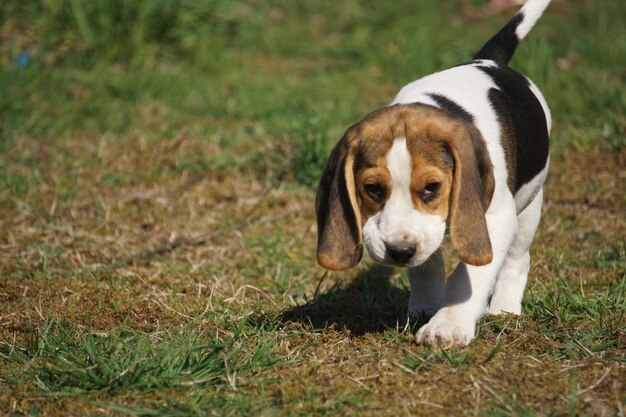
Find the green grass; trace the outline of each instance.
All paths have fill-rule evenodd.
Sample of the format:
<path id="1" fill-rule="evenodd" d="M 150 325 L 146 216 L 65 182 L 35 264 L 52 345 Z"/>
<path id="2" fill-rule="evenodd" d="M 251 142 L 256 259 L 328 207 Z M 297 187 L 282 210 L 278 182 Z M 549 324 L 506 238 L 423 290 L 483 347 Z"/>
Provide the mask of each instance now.
<path id="1" fill-rule="evenodd" d="M 100 392 L 115 395 L 128 390 L 141 394 L 174 387 L 195 386 L 202 388 L 219 384 L 234 383 L 236 375 L 240 377 L 253 370 L 271 367 L 277 360 L 272 357 L 269 343 L 249 348 L 243 352 L 235 343 L 241 343 L 239 333 L 227 341 L 213 340 L 216 336 L 197 334 L 194 328 L 181 328 L 181 335 L 170 336 L 163 339 L 134 331 L 117 330 L 113 333 L 92 332 L 81 335 L 78 329 L 66 322 L 47 324 L 45 328 L 31 340 L 29 348 L 22 350 L 10 345 L 11 351 L 5 357 L 19 365 L 29 362 L 28 378 L 36 382 L 47 396 L 82 395 L 94 392 Z"/>
<path id="2" fill-rule="evenodd" d="M 412 338 L 424 319 L 407 322 L 408 280 L 403 271 L 375 266 L 368 261 L 345 273 L 328 273 L 315 264 L 314 191 L 328 153 L 349 125 L 391 100 L 401 86 L 418 77 L 467 60 L 514 12 L 490 13 L 486 1 L 346 1 L 204 1 L 4 0 L 0 13 L 0 409 L 14 416 L 117 415 L 167 416 L 454 415 L 533 416 L 620 415 L 625 406 L 626 279 L 624 172 L 626 125 L 624 58 L 626 54 L 626 9 L 619 0 L 555 1 L 518 50 L 511 65 L 530 76 L 544 93 L 553 111 L 552 164 L 541 226 L 532 249 L 532 267 L 521 316 L 488 316 L 479 324 L 476 340 L 467 348 L 440 349 L 417 347 Z M 445 249 L 447 270 L 457 261 L 451 250 Z"/>
<path id="3" fill-rule="evenodd" d="M 83 398 L 89 404 L 135 415 L 204 415 L 208 412 L 218 415 L 251 412 L 260 407 L 272 406 L 272 400 L 259 398 L 246 399 L 242 394 L 250 386 L 272 382 L 262 374 L 276 367 L 288 366 L 290 361 L 273 351 L 273 342 L 268 335 L 273 333 L 252 332 L 245 320 L 233 328 L 221 328 L 219 332 L 207 331 L 206 321 L 185 325 L 172 334 L 170 329 L 156 329 L 149 333 L 137 329 L 122 327 L 106 331 L 95 331 L 65 320 L 58 322 L 49 321 L 41 328 L 31 327 L 29 340 L 24 346 L 17 346 L 5 340 L 0 353 L 7 367 L 24 371 L 6 373 L 4 379 L 9 391 L 28 380 L 32 395 L 44 398 Z M 119 404 L 110 400 L 115 397 L 128 398 L 131 404 Z M 209 318 L 213 324 L 224 321 L 217 316 Z"/>
<path id="4" fill-rule="evenodd" d="M 626 280 L 622 279 L 618 282 L 600 285 L 582 291 L 567 280 L 556 280 L 540 288 L 534 288 L 530 290 L 533 297 L 525 303 L 524 308 L 525 312 L 535 319 L 547 323 L 552 323 L 552 326 L 547 326 L 541 331 L 545 336 L 561 344 L 560 354 L 566 357 L 603 357 L 610 360 L 626 362 L 626 359 L 621 351 L 623 347 L 616 335 L 624 332 L 626 320 Z"/>

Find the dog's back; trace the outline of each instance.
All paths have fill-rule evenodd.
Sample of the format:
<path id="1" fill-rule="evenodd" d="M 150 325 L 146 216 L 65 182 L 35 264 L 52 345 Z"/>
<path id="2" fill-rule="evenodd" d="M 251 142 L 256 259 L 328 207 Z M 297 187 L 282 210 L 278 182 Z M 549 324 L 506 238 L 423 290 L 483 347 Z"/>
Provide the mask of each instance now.
<path id="1" fill-rule="evenodd" d="M 496 183 L 506 183 L 515 198 L 518 212 L 522 211 L 533 198 L 536 187 L 526 185 L 535 181 L 543 182 L 547 171 L 549 133 L 551 125 L 551 116 L 546 100 L 533 82 L 528 78 L 509 67 L 508 64 L 519 43 L 528 33 L 550 1 L 546 0 L 529 0 L 511 20 L 476 53 L 473 61 L 424 77 L 407 85 L 400 91 L 391 104 L 423 103 L 437 107 L 456 117 L 474 124 L 482 132 L 494 166 L 494 174 L 502 180 Z"/>

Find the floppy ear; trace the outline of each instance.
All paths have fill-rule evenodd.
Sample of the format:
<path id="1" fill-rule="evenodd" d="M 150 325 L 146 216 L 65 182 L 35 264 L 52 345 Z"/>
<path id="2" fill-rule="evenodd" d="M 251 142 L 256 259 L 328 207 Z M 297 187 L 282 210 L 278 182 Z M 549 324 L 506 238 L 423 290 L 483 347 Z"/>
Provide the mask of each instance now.
<path id="1" fill-rule="evenodd" d="M 490 263 L 493 257 L 493 253 L 486 222 L 485 215 L 491 201 L 495 185 L 492 165 L 483 138 L 479 131 L 472 126 L 467 126 L 467 135 L 456 136 L 451 142 L 450 146 L 454 160 L 454 175 L 450 200 L 450 232 L 452 244 L 460 259 L 467 264 L 478 266 Z"/>
<path id="2" fill-rule="evenodd" d="M 318 228 L 317 260 L 320 265 L 331 270 L 346 270 L 356 265 L 363 255 L 361 221 L 356 195 L 353 168 L 354 161 L 353 136 L 349 129 L 333 150 L 330 155 L 321 178 L 316 198 L 316 213 Z"/>

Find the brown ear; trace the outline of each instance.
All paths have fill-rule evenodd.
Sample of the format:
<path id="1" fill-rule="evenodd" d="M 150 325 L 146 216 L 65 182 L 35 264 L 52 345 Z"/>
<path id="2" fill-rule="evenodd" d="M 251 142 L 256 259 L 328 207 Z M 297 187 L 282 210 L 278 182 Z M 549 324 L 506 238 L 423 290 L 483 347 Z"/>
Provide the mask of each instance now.
<path id="1" fill-rule="evenodd" d="M 490 263 L 493 257 L 493 253 L 486 223 L 485 214 L 491 201 L 495 185 L 492 165 L 482 136 L 478 130 L 468 124 L 467 129 L 467 135 L 460 135 L 451 140 L 450 145 L 454 160 L 454 176 L 450 200 L 450 233 L 453 247 L 462 261 L 468 264 L 478 266 Z"/>
<path id="2" fill-rule="evenodd" d="M 333 150 L 328 158 L 318 189 L 316 199 L 316 213 L 318 228 L 317 260 L 322 267 L 333 270 L 346 270 L 356 265 L 360 260 L 363 253 L 361 229 L 361 221 L 356 196 L 353 169 L 354 157 L 353 148 L 354 136 L 349 129 Z"/>

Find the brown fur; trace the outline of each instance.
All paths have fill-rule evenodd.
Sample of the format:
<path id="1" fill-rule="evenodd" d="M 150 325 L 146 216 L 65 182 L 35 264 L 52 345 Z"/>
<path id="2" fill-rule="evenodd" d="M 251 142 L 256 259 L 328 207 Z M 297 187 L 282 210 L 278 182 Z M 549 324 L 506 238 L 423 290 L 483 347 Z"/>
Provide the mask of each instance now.
<path id="1" fill-rule="evenodd" d="M 504 152 L 507 171 L 507 186 L 514 195 L 515 191 L 517 165 L 517 151 L 513 137 L 514 135 L 513 128 L 509 119 L 500 117 L 498 121 L 501 127 L 501 142 Z"/>
<path id="2" fill-rule="evenodd" d="M 454 177 L 450 200 L 450 216 L 449 221 L 452 244 L 460 259 L 471 265 L 486 265 L 492 261 L 493 253 L 486 223 L 485 214 L 490 203 L 495 186 L 492 166 L 482 136 L 472 125 L 469 130 L 469 137 L 453 140 L 451 145 L 455 150 L 453 154 L 455 161 Z"/>
<path id="3" fill-rule="evenodd" d="M 360 261 L 363 251 L 362 246 L 361 225 L 360 216 L 356 213 L 358 209 L 355 192 L 353 170 L 354 153 L 351 149 L 355 137 L 349 129 L 333 150 L 330 155 L 320 182 L 316 199 L 316 208 L 318 228 L 318 236 L 317 259 L 321 266 L 333 270 L 342 270 L 349 269 Z"/>
<path id="4" fill-rule="evenodd" d="M 367 194 L 364 187 L 369 183 L 383 184 L 386 188 L 385 200 L 391 194 L 390 175 L 386 165 L 386 156 L 395 138 L 405 138 L 413 162 L 412 183 L 414 209 L 448 218 L 453 246 L 462 260 L 472 265 L 482 265 L 491 262 L 492 252 L 484 215 L 493 194 L 494 182 L 491 164 L 481 134 L 470 124 L 458 120 L 431 106 L 417 104 L 413 105 L 397 105 L 376 111 L 349 129 L 331 153 L 321 180 L 316 200 L 318 223 L 318 262 L 328 269 L 347 269 L 357 264 L 362 255 L 361 224 L 383 208 L 385 201 L 375 202 Z M 441 186 L 436 198 L 426 203 L 419 197 L 425 186 L 431 182 L 439 182 Z"/>

